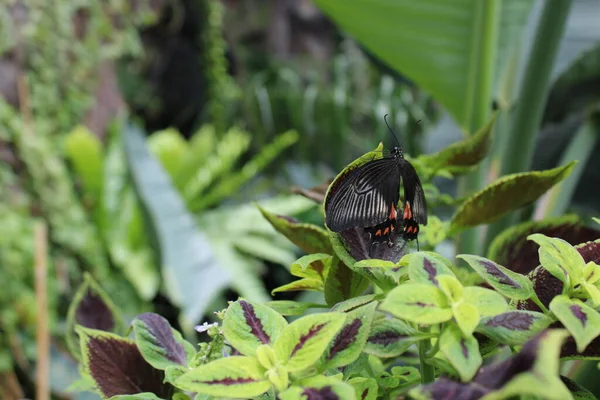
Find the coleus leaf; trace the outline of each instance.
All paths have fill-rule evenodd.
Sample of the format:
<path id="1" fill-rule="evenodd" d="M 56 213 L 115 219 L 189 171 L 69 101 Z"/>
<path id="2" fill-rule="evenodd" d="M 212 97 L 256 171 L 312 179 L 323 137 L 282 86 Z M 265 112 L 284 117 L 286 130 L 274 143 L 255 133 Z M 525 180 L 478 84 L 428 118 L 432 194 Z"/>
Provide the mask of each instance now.
<path id="1" fill-rule="evenodd" d="M 377 382 L 374 378 L 356 377 L 348 380 L 348 383 L 354 387 L 355 391 L 355 395 L 356 399 L 365 400 L 377 400 L 378 388 Z"/>
<path id="2" fill-rule="evenodd" d="M 326 313 L 309 315 L 298 319 L 281 330 L 273 346 L 278 360 L 282 361 L 289 372 L 296 372 L 310 367 L 316 363 L 340 329 L 344 323 L 346 315 L 342 313 L 331 313 Z"/>
<path id="3" fill-rule="evenodd" d="M 78 289 L 69 307 L 67 318 L 66 336 L 66 340 L 73 356 L 79 359 L 81 355 L 77 337 L 76 328 L 77 325 L 92 329 L 117 333 L 121 333 L 125 330 L 121 315 L 107 294 L 95 281 L 89 273 L 85 273 L 84 277 L 84 281 Z"/>
<path id="4" fill-rule="evenodd" d="M 574 400 L 597 400 L 597 397 L 591 392 L 576 382 L 564 376 L 560 376 L 560 378 L 563 383 L 567 388 L 572 395 Z"/>
<path id="5" fill-rule="evenodd" d="M 521 345 L 534 336 L 548 327 L 553 321 L 550 317 L 538 312 L 513 310 L 490 317 L 484 317 L 480 322 L 477 331 L 500 343 L 510 345 Z"/>
<path id="6" fill-rule="evenodd" d="M 466 302 L 461 302 L 452 306 L 454 319 L 456 323 L 466 338 L 472 335 L 479 322 L 480 316 L 476 306 Z"/>
<path id="7" fill-rule="evenodd" d="M 469 381 L 477 372 L 482 362 L 482 358 L 479 349 L 477 340 L 472 336 L 468 337 L 464 337 L 459 327 L 453 324 L 448 324 L 440 336 L 440 350 L 458 373 L 463 382 Z"/>
<path id="8" fill-rule="evenodd" d="M 267 306 L 253 303 L 240 299 L 230 305 L 225 313 L 223 324 L 223 332 L 226 339 L 237 351 L 244 355 L 255 355 L 258 347 L 264 344 L 268 345 L 273 344 L 282 332 L 288 325 L 286 320 L 275 311 Z"/>
<path id="9" fill-rule="evenodd" d="M 581 353 L 594 339 L 600 335 L 600 314 L 592 308 L 578 300 L 572 299 L 564 295 L 559 295 L 553 299 L 550 305 L 550 309 L 573 336 L 577 345 L 577 351 Z"/>
<path id="10" fill-rule="evenodd" d="M 372 302 L 348 312 L 344 324 L 331 343 L 321 358 L 321 370 L 341 367 L 350 364 L 358 358 L 362 351 L 369 335 L 374 314 L 377 306 L 377 302 Z"/>
<path id="11" fill-rule="evenodd" d="M 77 330 L 80 337 L 81 349 L 85 371 L 94 381 L 99 392 L 106 398 L 118 395 L 135 394 L 148 392 L 154 394 L 160 398 L 169 399 L 174 390 L 170 384 L 164 383 L 164 372 L 153 367 L 144 359 L 134 341 L 120 337 L 111 333 L 82 327 L 78 327 Z"/>
<path id="12" fill-rule="evenodd" d="M 550 237 L 560 238 L 573 245 L 577 245 L 600 238 L 600 231 L 588 228 L 582 223 L 577 215 L 568 215 L 562 217 L 526 222 L 508 228 L 495 238 L 490 246 L 487 257 L 517 273 L 527 274 L 539 265 L 538 244 L 526 239 L 530 234 L 540 233 Z"/>
<path id="13" fill-rule="evenodd" d="M 151 393 L 137 393 L 139 394 L 127 395 L 119 395 L 113 396 L 109 399 L 111 400 L 164 400 Z"/>
<path id="14" fill-rule="evenodd" d="M 583 270 L 585 267 L 585 262 L 577 250 L 567 242 L 561 239 L 555 238 L 551 238 L 541 234 L 534 234 L 527 237 L 533 241 L 540 245 L 539 252 L 540 264 L 554 276 L 566 284 L 568 283 L 571 287 L 581 282 Z"/>
<path id="15" fill-rule="evenodd" d="M 335 255 L 331 261 L 331 265 L 325 281 L 324 293 L 326 302 L 330 307 L 342 301 L 358 296 L 362 295 L 369 285 L 369 281 L 362 275 L 354 271 L 348 267 Z"/>
<path id="16" fill-rule="evenodd" d="M 324 292 L 324 286 L 323 282 L 319 279 L 309 278 L 303 278 L 278 287 L 272 290 L 271 293 L 273 296 L 275 293 L 282 292 L 304 291 L 307 290 Z"/>
<path id="17" fill-rule="evenodd" d="M 459 255 L 456 257 L 464 260 L 491 286 L 503 295 L 512 299 L 522 300 L 530 298 L 533 293 L 533 286 L 531 282 L 526 276 L 513 272 L 506 268 L 499 265 L 494 262 L 483 257 L 472 255 Z"/>
<path id="18" fill-rule="evenodd" d="M 309 254 L 318 253 L 333 254 L 333 250 L 326 231 L 318 226 L 306 223 L 302 223 L 293 218 L 281 215 L 271 213 L 259 207 L 259 209 L 263 215 L 271 224 L 276 230 L 282 234 L 293 243 L 305 252 Z"/>
<path id="19" fill-rule="evenodd" d="M 274 301 L 267 302 L 263 304 L 274 310 L 278 313 L 284 316 L 293 316 L 302 315 L 310 308 L 323 308 L 327 306 L 320 304 L 316 303 L 300 302 L 288 300 L 276 300 Z"/>
<path id="20" fill-rule="evenodd" d="M 195 354 L 194 348 L 192 344 L 183 339 L 180 333 L 172 328 L 166 319 L 157 314 L 151 313 L 145 313 L 137 316 L 133 321 L 132 325 L 135 337 L 135 341 L 142 355 L 147 362 L 157 369 L 164 370 L 170 366 L 176 365 L 187 366 Z"/>
<path id="21" fill-rule="evenodd" d="M 458 142 L 453 143 L 436 153 L 419 156 L 416 161 L 426 166 L 431 169 L 436 170 L 443 168 L 454 174 L 464 173 L 468 168 L 477 165 L 487 155 L 491 142 L 492 131 L 496 118 L 497 113 L 495 113 L 488 123 L 473 134 Z"/>
<path id="22" fill-rule="evenodd" d="M 509 212 L 531 203 L 553 186 L 568 176 L 577 162 L 573 161 L 567 165 L 544 171 L 535 171 L 519 173 L 505 176 L 492 183 L 466 200 L 458 209 L 452 218 L 450 230 L 454 231 L 492 222 Z"/>
<path id="23" fill-rule="evenodd" d="M 378 296 L 374 294 L 365 295 L 352 298 L 342 302 L 338 303 L 331 308 L 331 311 L 338 312 L 348 312 L 352 311 L 357 308 L 373 302 Z"/>
<path id="24" fill-rule="evenodd" d="M 396 357 L 402 354 L 417 341 L 421 339 L 417 335 L 416 329 L 403 321 L 393 318 L 386 318 L 374 321 L 368 338 L 365 347 L 364 351 L 369 354 L 379 357 L 386 358 Z"/>
<path id="25" fill-rule="evenodd" d="M 347 383 L 333 378 L 320 375 L 302 380 L 285 391 L 279 394 L 279 399 L 284 400 L 356 400 L 354 387 Z"/>
<path id="26" fill-rule="evenodd" d="M 434 324 L 449 321 L 452 317 L 452 311 L 443 292 L 432 284 L 417 284 L 407 283 L 399 286 L 392 290 L 381 304 L 380 309 L 389 313 L 399 318 L 418 323 L 425 324 Z"/>
<path id="27" fill-rule="evenodd" d="M 242 356 L 230 356 L 230 357 L 219 359 L 197 367 L 184 374 L 175 381 L 175 385 L 181 389 L 205 394 L 218 397 L 249 398 L 260 395 L 270 389 L 272 385 L 265 376 L 265 370 L 255 358 Z"/>
<path id="28" fill-rule="evenodd" d="M 320 279 L 318 280 L 324 281 L 327 274 L 331 262 L 332 256 L 324 253 L 316 253 L 303 256 L 292 264 L 290 270 L 291 274 L 298 277 L 305 278 Z"/>
<path id="29" fill-rule="evenodd" d="M 475 306 L 481 316 L 493 316 L 505 312 L 508 308 L 508 304 L 502 295 L 492 290 L 480 287 L 465 287 L 463 290 L 463 296 L 464 300 Z"/>
<path id="30" fill-rule="evenodd" d="M 456 277 L 449 266 L 449 261 L 433 252 L 418 252 L 406 256 L 409 257 L 408 272 L 410 280 L 416 283 L 432 283 L 438 287 L 438 282 L 436 278 L 439 275 L 448 275 Z"/>

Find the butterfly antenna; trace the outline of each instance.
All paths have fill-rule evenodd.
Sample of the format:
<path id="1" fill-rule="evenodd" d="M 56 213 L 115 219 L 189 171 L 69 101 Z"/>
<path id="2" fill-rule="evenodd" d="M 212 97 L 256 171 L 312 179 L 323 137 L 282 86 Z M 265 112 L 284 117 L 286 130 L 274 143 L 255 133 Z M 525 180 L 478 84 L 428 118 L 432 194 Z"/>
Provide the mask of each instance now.
<path id="1" fill-rule="evenodd" d="M 400 146 L 400 142 L 387 121 L 387 115 L 389 114 L 385 114 L 384 116 L 384 120 L 389 130 L 392 134 L 396 141 L 398 145 L 399 146 Z"/>

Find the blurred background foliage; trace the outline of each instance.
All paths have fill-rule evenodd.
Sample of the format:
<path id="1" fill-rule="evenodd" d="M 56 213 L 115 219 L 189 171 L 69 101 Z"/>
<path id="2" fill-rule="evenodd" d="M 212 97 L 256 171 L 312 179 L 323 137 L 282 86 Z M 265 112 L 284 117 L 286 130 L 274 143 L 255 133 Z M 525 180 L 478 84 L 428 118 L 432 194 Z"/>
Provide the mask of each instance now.
<path id="1" fill-rule="evenodd" d="M 291 280 L 287 269 L 301 251 L 275 232 L 258 210 L 255 201 L 267 210 L 322 224 L 322 213 L 314 203 L 289 191 L 292 186 L 311 188 L 332 177 L 349 162 L 381 142 L 393 143 L 382 118 L 386 113 L 406 152 L 413 156 L 436 151 L 479 128 L 486 120 L 461 120 L 463 94 L 483 80 L 443 59 L 457 49 L 449 46 L 432 51 L 427 44 L 453 30 L 458 21 L 438 19 L 434 25 L 397 20 L 407 10 L 380 0 L 367 19 L 351 10 L 365 5 L 356 0 L 346 9 L 330 1 L 288 0 L 158 0 L 86 2 L 75 0 L 6 0 L 0 7 L 0 282 L 5 283 L 0 295 L 0 398 L 34 398 L 36 358 L 36 324 L 39 312 L 48 312 L 51 337 L 51 384 L 54 398 L 85 398 L 65 390 L 78 376 L 64 333 L 67 307 L 85 272 L 91 272 L 128 316 L 144 311 L 156 311 L 190 334 L 190 329 L 240 294 L 253 301 L 269 301 L 271 290 Z M 541 131 L 535 133 L 532 162 L 520 170 L 551 168 L 579 158 L 577 171 L 543 203 L 489 229 L 498 232 L 509 224 L 535 216 L 559 215 L 573 209 L 583 216 L 599 215 L 600 192 L 593 190 L 600 178 L 597 140 L 600 85 L 600 7 L 592 0 L 566 1 L 565 26 L 550 74 L 549 89 L 542 108 Z M 519 0 L 504 8 L 500 26 L 510 33 L 495 52 L 496 78 L 487 80 L 492 100 L 471 105 L 485 116 L 494 108 L 500 109 L 491 157 L 466 187 L 480 188 L 511 165 L 511 121 L 522 106 L 517 95 L 526 84 L 525 62 L 535 43 L 536 24 L 544 10 L 542 2 Z M 48 300 L 44 311 L 36 309 L 34 285 L 34 226 L 41 221 L 47 222 L 49 247 Z M 439 192 L 458 197 L 466 193 L 452 179 L 435 178 Z M 435 85 L 444 79 L 455 84 L 464 77 L 465 84 L 440 94 Z M 456 242 L 446 241 L 436 250 L 454 252 Z M 436 215 L 448 215 L 451 210 L 440 205 Z M 475 253 L 483 253 L 482 247 L 468 246 Z"/>

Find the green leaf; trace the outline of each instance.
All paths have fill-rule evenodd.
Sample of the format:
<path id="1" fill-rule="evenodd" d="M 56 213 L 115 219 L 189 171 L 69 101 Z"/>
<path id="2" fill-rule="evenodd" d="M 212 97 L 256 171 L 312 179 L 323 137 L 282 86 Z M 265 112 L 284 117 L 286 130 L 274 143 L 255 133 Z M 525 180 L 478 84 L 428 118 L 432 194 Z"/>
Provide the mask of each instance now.
<path id="1" fill-rule="evenodd" d="M 500 343 L 514 346 L 523 344 L 534 336 L 547 328 L 554 320 L 542 313 L 531 311 L 512 310 L 504 313 L 489 317 L 482 318 L 476 331 L 481 333 L 494 340 Z"/>
<path id="2" fill-rule="evenodd" d="M 325 300 L 328 305 L 332 306 L 342 301 L 358 296 L 362 295 L 369 285 L 369 281 L 362 275 L 349 268 L 336 256 L 334 256 L 331 263 L 325 282 L 324 292 L 325 296 Z"/>
<path id="3" fill-rule="evenodd" d="M 168 175 L 157 161 L 149 152 L 142 133 L 131 125 L 125 132 L 125 146 L 129 167 L 137 193 L 148 215 L 148 220 L 158 244 L 165 286 L 170 299 L 181 308 L 184 327 L 189 330 L 197 320 L 199 320 L 214 297 L 231 282 L 231 276 L 224 267 L 217 262 L 208 239 L 198 230 L 192 217 L 188 212 L 181 198 L 172 185 Z"/>
<path id="4" fill-rule="evenodd" d="M 391 376 L 400 378 L 399 379 L 400 386 L 406 386 L 406 384 L 411 384 L 416 382 L 420 380 L 421 376 L 420 372 L 417 368 L 413 367 L 405 366 L 397 366 L 391 368 Z"/>
<path id="5" fill-rule="evenodd" d="M 331 308 L 331 311 L 338 312 L 348 312 L 366 304 L 370 303 L 378 297 L 378 296 L 374 294 L 369 294 L 371 295 L 366 295 L 355 297 L 345 301 L 338 303 Z"/>
<path id="6" fill-rule="evenodd" d="M 504 296 L 517 300 L 524 300 L 530 298 L 533 294 L 533 284 L 526 276 L 513 272 L 506 268 L 486 258 L 473 255 L 459 255 L 456 257 L 464 260 L 491 286 Z"/>
<path id="7" fill-rule="evenodd" d="M 195 349 L 191 344 L 183 339 L 180 333 L 172 328 L 166 319 L 157 314 L 151 313 L 144 313 L 136 317 L 132 323 L 136 344 L 145 360 L 156 369 L 165 370 L 167 367 L 176 365 L 187 366 L 195 354 Z"/>
<path id="8" fill-rule="evenodd" d="M 399 266 L 392 262 L 392 261 L 376 259 L 368 259 L 362 260 L 354 263 L 353 268 L 372 268 L 391 269 L 396 268 Z"/>
<path id="9" fill-rule="evenodd" d="M 326 306 L 321 304 L 315 303 L 300 302 L 287 300 L 277 300 L 264 303 L 264 305 L 274 310 L 278 313 L 284 316 L 294 316 L 303 315 L 307 309 L 312 308 L 325 308 Z"/>
<path id="10" fill-rule="evenodd" d="M 265 377 L 265 370 L 258 362 L 255 358 L 240 356 L 230 356 L 230 357 L 219 359 L 193 369 L 183 375 L 175 381 L 175 385 L 181 389 L 210 395 L 220 397 L 249 398 L 260 395 L 271 388 L 271 384 Z"/>
<path id="11" fill-rule="evenodd" d="M 578 300 L 571 299 L 564 295 L 559 295 L 552 300 L 549 307 L 558 319 L 568 330 L 575 340 L 578 353 L 582 353 L 590 342 L 600 335 L 600 314 L 592 308 Z"/>
<path id="12" fill-rule="evenodd" d="M 377 382 L 374 378 L 356 377 L 348 380 L 348 384 L 352 385 L 355 390 L 355 395 L 357 399 L 366 400 L 377 400 L 378 388 Z"/>
<path id="13" fill-rule="evenodd" d="M 66 155 L 73 165 L 78 177 L 81 179 L 85 193 L 89 196 L 91 200 L 96 202 L 100 200 L 102 195 L 103 190 L 104 178 L 103 174 L 104 168 L 104 156 L 101 142 L 98 137 L 84 126 L 77 126 L 65 137 L 65 145 Z"/>
<path id="14" fill-rule="evenodd" d="M 564 166 L 544 171 L 535 171 L 513 174 L 502 177 L 467 199 L 458 209 L 452 218 L 450 230 L 458 230 L 492 222 L 496 220 L 505 214 L 533 202 L 553 186 L 568 176 L 578 161 L 574 161 Z"/>
<path id="15" fill-rule="evenodd" d="M 317 279 L 324 281 L 327 275 L 329 267 L 331 263 L 332 255 L 321 253 L 307 255 L 302 257 L 293 263 L 292 264 L 290 270 L 291 274 L 298 277 Z"/>
<path id="16" fill-rule="evenodd" d="M 275 293 L 282 292 L 302 291 L 307 290 L 318 291 L 322 292 L 324 290 L 324 286 L 322 281 L 318 279 L 308 278 L 304 278 L 278 287 L 272 290 L 271 294 L 274 295 Z"/>
<path id="17" fill-rule="evenodd" d="M 541 234 L 534 234 L 527 237 L 541 246 L 538 251 L 542 267 L 564 283 L 570 283 L 571 288 L 581 282 L 583 275 L 583 270 L 586 264 L 579 252 L 567 242 L 558 238 L 551 238 Z"/>
<path id="18" fill-rule="evenodd" d="M 234 348 L 244 355 L 250 356 L 256 354 L 256 350 L 260 345 L 267 344 L 265 345 L 273 344 L 287 325 L 287 321 L 274 310 L 264 305 L 251 303 L 245 300 L 238 300 L 230 305 L 227 310 L 223 322 L 223 332 L 226 339 Z"/>
<path id="19" fill-rule="evenodd" d="M 109 400 L 164 400 L 157 396 L 153 393 L 146 392 L 144 393 L 140 393 L 128 395 L 118 395 L 110 397 Z"/>
<path id="20" fill-rule="evenodd" d="M 75 327 L 78 325 L 88 328 L 117 333 L 122 333 L 124 329 L 123 319 L 119 311 L 113 303 L 110 297 L 96 282 L 89 273 L 85 273 L 83 282 L 76 292 L 68 310 L 66 326 L 66 341 L 71 353 L 76 359 L 80 359 L 80 347 Z"/>
<path id="21" fill-rule="evenodd" d="M 456 325 L 450 324 L 445 328 L 440 337 L 440 350 L 449 362 L 459 374 L 462 381 L 465 382 L 469 381 L 474 377 L 482 363 L 482 358 L 479 349 L 477 340 L 472 336 L 466 338 L 462 336 L 461 331 Z"/>
<path id="22" fill-rule="evenodd" d="M 371 302 L 347 313 L 344 324 L 331 343 L 327 350 L 323 352 L 321 370 L 336 368 L 348 365 L 357 359 L 363 350 L 371 329 L 371 325 L 377 304 L 377 302 Z"/>
<path id="23" fill-rule="evenodd" d="M 327 232 L 323 229 L 315 225 L 300 222 L 290 217 L 274 214 L 267 211 L 260 207 L 258 207 L 262 214 L 271 224 L 275 229 L 308 254 L 317 253 L 333 254 L 333 250 Z"/>
<path id="24" fill-rule="evenodd" d="M 597 400 L 597 397 L 591 392 L 584 387 L 580 385 L 576 382 L 562 375 L 560 378 L 572 395 L 574 400 Z"/>
<path id="25" fill-rule="evenodd" d="M 421 252 L 417 253 L 411 253 L 410 255 L 408 267 L 408 272 L 410 280 L 419 283 L 432 283 L 438 286 L 437 276 L 444 275 L 455 276 L 449 266 L 449 261 L 437 254 L 432 252 Z"/>
<path id="26" fill-rule="evenodd" d="M 172 128 L 155 132 L 148 138 L 148 146 L 150 150 L 157 158 L 161 163 L 163 167 L 168 173 L 172 179 L 175 179 L 178 172 L 181 168 L 186 158 L 188 151 L 188 144 L 184 137 L 176 130 Z"/>
<path id="27" fill-rule="evenodd" d="M 466 172 L 468 168 L 476 165 L 484 159 L 488 152 L 490 147 L 492 136 L 493 128 L 495 124 L 497 114 L 496 112 L 489 122 L 472 135 L 458 142 L 453 143 L 436 153 L 418 156 L 417 162 L 426 166 L 434 171 L 443 168 L 454 174 Z"/>
<path id="28" fill-rule="evenodd" d="M 479 287 L 466 287 L 463 291 L 463 299 L 467 302 L 476 306 L 481 316 L 493 316 L 507 311 L 508 305 L 502 295 L 492 290 Z"/>
<path id="29" fill-rule="evenodd" d="M 473 54 L 478 54 L 480 44 L 472 38 L 482 36 L 481 27 L 487 22 L 498 26 L 497 43 L 488 43 L 485 45 L 496 49 L 495 76 L 501 77 L 508 55 L 522 35 L 532 3 L 528 1 L 502 1 L 498 6 L 498 11 L 490 20 L 479 6 L 481 2 L 475 0 L 463 1 L 448 8 L 445 0 L 430 0 L 415 2 L 407 0 L 381 0 L 374 3 L 367 0 L 355 0 L 343 2 L 332 0 L 319 0 L 315 3 L 344 30 L 364 45 L 387 65 L 402 73 L 434 97 L 447 109 L 463 128 L 467 127 L 472 105 L 467 99 L 474 95 L 475 76 L 480 72 L 481 64 L 472 60 Z M 400 25 L 407 29 L 397 29 Z"/>
<path id="30" fill-rule="evenodd" d="M 453 304 L 461 301 L 463 297 L 463 286 L 457 278 L 452 275 L 442 275 L 437 278 L 439 288 L 446 296 L 447 300 L 449 304 Z"/>
<path id="31" fill-rule="evenodd" d="M 434 324 L 449 321 L 452 317 L 452 311 L 443 292 L 434 286 L 429 284 L 403 284 L 388 293 L 387 297 L 381 304 L 380 309 L 389 313 L 399 318 L 422 324 Z"/>
<path id="32" fill-rule="evenodd" d="M 277 359 L 283 362 L 289 372 L 295 372 L 308 368 L 316 363 L 344 323 L 346 315 L 342 313 L 324 313 L 320 314 L 314 314 L 300 318 L 281 330 L 280 334 L 273 346 L 277 356 Z"/>
<path id="33" fill-rule="evenodd" d="M 396 357 L 402 354 L 417 341 L 422 339 L 417 334 L 417 330 L 406 322 L 393 318 L 378 319 L 374 321 L 368 338 L 365 347 L 364 351 L 369 354 L 383 358 L 389 358 Z"/>
<path id="34" fill-rule="evenodd" d="M 465 302 L 462 302 L 452 306 L 455 321 L 465 337 L 468 337 L 472 335 L 479 322 L 480 316 L 476 306 Z"/>
<path id="35" fill-rule="evenodd" d="M 284 392 L 280 393 L 278 397 L 282 400 L 295 400 L 316 399 L 339 400 L 355 400 L 355 389 L 349 384 L 336 379 L 332 377 L 328 377 L 320 375 L 300 380 L 296 385 L 292 386 Z"/>

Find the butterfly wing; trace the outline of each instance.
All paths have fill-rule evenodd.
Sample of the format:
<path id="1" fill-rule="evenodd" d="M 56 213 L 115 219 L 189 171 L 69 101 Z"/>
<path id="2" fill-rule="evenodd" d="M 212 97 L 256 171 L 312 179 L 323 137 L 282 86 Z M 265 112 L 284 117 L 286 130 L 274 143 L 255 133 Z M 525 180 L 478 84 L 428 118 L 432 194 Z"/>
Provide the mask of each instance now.
<path id="1" fill-rule="evenodd" d="M 416 171 L 410 162 L 403 159 L 400 165 L 400 169 L 402 177 L 405 201 L 405 215 L 407 207 L 408 207 L 410 218 L 407 219 L 413 219 L 418 224 L 427 225 L 427 212 L 425 196 L 421 183 Z"/>
<path id="2" fill-rule="evenodd" d="M 386 220 L 389 214 L 391 205 L 397 203 L 399 197 L 400 167 L 398 160 L 392 157 L 388 157 L 370 161 L 351 171 L 338 179 L 339 183 L 333 187 L 325 200 L 326 224 L 333 232 L 340 232 L 350 228 L 365 227 L 372 227 Z"/>

